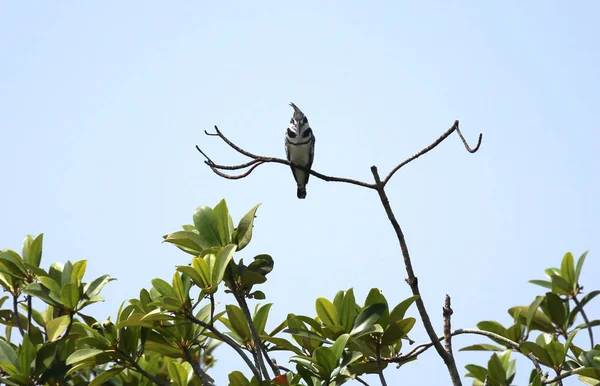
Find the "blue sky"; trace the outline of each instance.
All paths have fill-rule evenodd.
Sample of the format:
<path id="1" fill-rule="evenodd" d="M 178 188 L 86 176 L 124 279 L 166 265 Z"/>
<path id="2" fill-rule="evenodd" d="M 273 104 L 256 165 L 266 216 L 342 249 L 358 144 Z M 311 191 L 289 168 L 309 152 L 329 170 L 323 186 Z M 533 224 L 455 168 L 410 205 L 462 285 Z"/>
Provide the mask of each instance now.
<path id="1" fill-rule="evenodd" d="M 371 287 L 379 287 L 394 305 L 410 295 L 396 238 L 374 191 L 311 179 L 306 200 L 297 200 L 290 168 L 279 165 L 262 166 L 249 178 L 235 182 L 220 179 L 204 166 L 193 145 L 199 144 L 218 162 L 243 161 L 217 140 L 202 133 L 216 124 L 235 142 L 255 153 L 284 157 L 283 140 L 293 101 L 308 115 L 317 139 L 314 168 L 320 172 L 371 181 L 370 166 L 376 164 L 382 174 L 438 137 L 458 118 L 466 138 L 474 143 L 480 131 L 485 135 L 479 153 L 467 154 L 458 137 L 451 137 L 431 153 L 400 171 L 388 186 L 388 194 L 407 239 L 425 302 L 439 332 L 444 294 L 453 296 L 453 327 L 473 327 L 481 319 L 509 323 L 508 307 L 528 303 L 541 291 L 526 280 L 543 277 L 544 268 L 558 265 L 564 253 L 590 251 L 582 279 L 586 289 L 595 289 L 593 273 L 600 271 L 598 225 L 600 214 L 597 152 L 600 145 L 597 114 L 600 101 L 599 3 L 591 1 L 473 2 L 280 2 L 182 3 L 109 1 L 103 2 L 38 3 L 10 2 L 0 4 L 0 175 L 3 185 L 1 196 L 0 248 L 18 249 L 25 234 L 45 232 L 44 265 L 57 261 L 88 259 L 88 279 L 107 273 L 119 279 L 105 287 L 106 302 L 89 310 L 98 320 L 115 313 L 121 301 L 136 296 L 155 276 L 170 280 L 175 266 L 189 262 L 188 256 L 162 241 L 161 236 L 190 222 L 194 209 L 226 198 L 235 220 L 260 201 L 254 240 L 241 256 L 268 253 L 275 257 L 275 270 L 263 288 L 273 305 L 270 326 L 274 327 L 289 312 L 314 315 L 314 300 L 353 287 L 361 300 Z M 433 350 L 412 364 L 385 372 L 390 384 L 423 385 L 449 384 L 447 371 Z M 225 346 L 217 352 L 220 361 L 212 375 L 223 385 L 229 371 L 242 366 Z M 456 353 L 461 375 L 467 362 L 487 363 L 485 354 Z M 524 384 L 531 366 L 520 360 L 516 384 Z M 484 340 L 460 336 L 455 339 L 455 348 Z M 427 338 L 420 324 L 412 335 L 420 343 Z M 590 318 L 600 318 L 600 307 L 591 303 Z"/>

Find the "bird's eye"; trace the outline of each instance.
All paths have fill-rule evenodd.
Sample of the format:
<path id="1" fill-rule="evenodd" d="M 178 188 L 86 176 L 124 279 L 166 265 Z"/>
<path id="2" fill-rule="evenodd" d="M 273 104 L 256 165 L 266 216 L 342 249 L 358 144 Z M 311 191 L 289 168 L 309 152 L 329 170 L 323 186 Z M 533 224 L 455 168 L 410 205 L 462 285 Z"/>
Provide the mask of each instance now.
<path id="1" fill-rule="evenodd" d="M 308 122 L 308 120 L 306 116 L 305 116 L 302 121 L 303 124 L 307 124 Z"/>
<path id="2" fill-rule="evenodd" d="M 308 128 L 302 135 L 303 138 L 306 138 L 310 136 L 311 134 L 312 136 L 312 132 L 311 128 Z"/>
<path id="3" fill-rule="evenodd" d="M 295 138 L 297 136 L 295 132 L 294 132 L 290 129 L 288 127 L 287 132 L 288 136 L 292 138 Z"/>

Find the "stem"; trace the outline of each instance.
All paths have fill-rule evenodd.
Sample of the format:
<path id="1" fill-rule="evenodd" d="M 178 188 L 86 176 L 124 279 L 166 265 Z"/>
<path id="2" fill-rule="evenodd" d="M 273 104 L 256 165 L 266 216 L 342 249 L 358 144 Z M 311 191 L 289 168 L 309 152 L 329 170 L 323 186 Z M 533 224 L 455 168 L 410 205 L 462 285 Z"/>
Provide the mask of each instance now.
<path id="1" fill-rule="evenodd" d="M 380 341 L 378 340 L 377 339 L 376 346 L 376 353 L 378 372 L 379 378 L 381 382 L 382 386 L 387 386 L 387 384 L 383 374 L 383 369 L 381 365 L 380 345 Z"/>
<path id="2" fill-rule="evenodd" d="M 594 339 L 593 334 L 592 327 L 588 318 L 584 310 L 576 296 L 575 294 L 573 297 L 572 297 L 577 307 L 579 307 L 582 316 L 586 324 L 588 331 L 590 339 L 592 350 L 594 347 Z"/>
<path id="3" fill-rule="evenodd" d="M 458 371 L 453 356 L 449 353 L 445 351 L 436 334 L 427 312 L 419 290 L 417 277 L 415 276 L 407 245 L 402 231 L 398 222 L 391 208 L 389 200 L 385 192 L 384 184 L 381 180 L 376 166 L 372 166 L 371 170 L 375 180 L 376 189 L 380 197 L 381 202 L 394 229 L 399 242 L 406 270 L 408 277 L 407 281 L 412 291 L 413 295 L 418 296 L 416 300 L 416 304 L 425 329 L 438 354 L 443 360 L 447 367 L 450 375 L 451 380 L 454 386 L 458 386 L 462 385 Z"/>
<path id="4" fill-rule="evenodd" d="M 188 315 L 187 318 L 192 322 L 205 328 L 211 332 L 219 339 L 233 348 L 244 361 L 250 369 L 258 381 L 262 382 L 263 378 L 258 370 L 251 361 L 241 348 L 233 339 L 217 330 L 214 326 L 208 324 L 196 318 L 192 315 Z"/>
<path id="5" fill-rule="evenodd" d="M 248 322 L 249 327 L 251 331 L 257 352 L 257 359 L 259 360 L 259 364 L 267 379 L 269 378 L 267 370 L 262 359 L 263 355 L 271 368 L 275 376 L 280 374 L 278 366 L 273 363 L 270 358 L 260 338 L 252 319 L 247 303 L 243 294 L 239 293 L 239 289 L 235 289 L 233 293 Z"/>
<path id="6" fill-rule="evenodd" d="M 192 355 L 188 348 L 184 348 L 184 352 L 187 362 L 191 365 L 193 369 L 195 374 L 201 379 L 203 385 L 209 386 L 213 386 L 214 384 L 210 377 L 208 376 L 206 372 L 202 370 L 198 362 L 194 360 Z"/>
<path id="7" fill-rule="evenodd" d="M 445 300 L 445 305 L 443 309 L 443 314 L 444 326 L 443 328 L 444 332 L 444 336 L 445 346 L 446 352 L 452 355 L 451 334 L 451 316 L 453 313 L 451 306 L 451 300 L 449 296 L 450 295 L 446 295 Z"/>
<path id="8" fill-rule="evenodd" d="M 130 358 L 128 356 L 128 359 L 133 368 L 138 372 L 155 384 L 161 386 L 165 386 L 168 384 L 165 384 L 161 383 L 158 379 L 150 374 L 140 367 L 138 363 Z"/>
<path id="9" fill-rule="evenodd" d="M 356 375 L 354 379 L 360 383 L 366 386 L 369 386 L 369 384 L 359 377 L 357 376 Z"/>
<path id="10" fill-rule="evenodd" d="M 18 311 L 18 295 L 13 295 L 13 310 L 16 323 L 19 331 L 20 331 L 22 337 L 23 335 L 24 337 L 24 331 L 22 326 L 21 323 Z"/>
<path id="11" fill-rule="evenodd" d="M 211 313 L 210 324 L 213 325 L 214 325 L 214 316 L 215 306 L 214 295 L 212 294 L 209 295 L 210 299 L 211 309 Z"/>
<path id="12" fill-rule="evenodd" d="M 27 332 L 29 336 L 31 333 L 31 329 L 32 309 L 32 296 L 30 295 L 28 295 L 27 299 L 28 319 Z"/>

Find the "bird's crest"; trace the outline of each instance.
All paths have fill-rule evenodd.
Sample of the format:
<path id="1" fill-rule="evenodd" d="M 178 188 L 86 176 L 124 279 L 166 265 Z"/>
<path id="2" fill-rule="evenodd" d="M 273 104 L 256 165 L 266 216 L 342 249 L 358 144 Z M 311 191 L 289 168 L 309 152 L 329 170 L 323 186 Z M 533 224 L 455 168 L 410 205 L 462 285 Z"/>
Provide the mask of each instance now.
<path id="1" fill-rule="evenodd" d="M 290 106 L 293 107 L 294 111 L 292 119 L 297 122 L 301 122 L 305 116 L 304 114 L 294 103 L 290 102 Z"/>

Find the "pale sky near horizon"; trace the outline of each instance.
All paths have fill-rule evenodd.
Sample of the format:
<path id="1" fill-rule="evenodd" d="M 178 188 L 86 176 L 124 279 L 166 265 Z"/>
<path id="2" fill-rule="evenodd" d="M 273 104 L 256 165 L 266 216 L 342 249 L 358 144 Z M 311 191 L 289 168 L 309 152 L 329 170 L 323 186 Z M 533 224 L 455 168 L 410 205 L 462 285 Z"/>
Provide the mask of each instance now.
<path id="1" fill-rule="evenodd" d="M 189 256 L 162 242 L 162 236 L 190 222 L 194 209 L 226 198 L 235 221 L 260 201 L 253 242 L 240 256 L 270 253 L 275 260 L 275 269 L 262 289 L 273 306 L 268 326 L 273 329 L 289 312 L 313 316 L 316 297 L 332 298 L 338 290 L 354 288 L 361 303 L 371 287 L 380 288 L 393 305 L 410 295 L 397 241 L 375 192 L 311 178 L 306 200 L 297 200 L 291 171 L 283 165 L 263 165 L 247 179 L 228 182 L 211 173 L 193 146 L 199 144 L 218 162 L 244 161 L 219 141 L 202 133 L 216 124 L 236 143 L 257 154 L 284 157 L 284 134 L 293 101 L 308 115 L 317 140 L 314 167 L 319 172 L 371 181 L 370 165 L 378 165 L 381 175 L 434 140 L 459 118 L 465 138 L 474 144 L 480 131 L 484 136 L 480 152 L 470 155 L 454 135 L 433 151 L 400 171 L 388 185 L 388 194 L 407 239 L 426 306 L 440 334 L 444 294 L 452 295 L 454 328 L 474 327 L 480 320 L 497 320 L 509 326 L 508 307 L 527 304 L 544 291 L 526 281 L 543 278 L 543 269 L 559 265 L 564 252 L 589 252 L 582 280 L 586 290 L 599 289 L 593 279 L 600 273 L 598 123 L 600 107 L 600 3 L 592 1 L 479 2 L 475 1 L 371 2 L 210 2 L 108 1 L 104 2 L 5 2 L 0 5 L 0 177 L 4 186 L 0 195 L 0 247 L 19 250 L 24 235 L 45 232 L 44 268 L 56 261 L 88 259 L 87 280 L 106 273 L 118 278 L 102 292 L 107 301 L 87 310 L 99 320 L 115 314 L 121 302 L 133 297 L 156 276 L 170 281 L 176 265 L 187 264 Z M 451 383 L 441 359 L 431 349 L 416 362 L 385 370 L 389 385 L 447 385 Z M 219 362 L 211 375 L 223 386 L 228 372 L 244 366 L 226 346 L 216 352 Z M 487 364 L 488 354 L 455 352 L 461 375 L 467 363 Z M 532 366 L 519 359 L 515 384 L 525 385 Z M 454 339 L 454 349 L 487 340 L 462 336 Z M 421 343 L 427 339 L 419 321 L 410 337 Z M 598 300 L 589 304 L 590 318 L 600 319 Z M 379 383 L 375 377 L 366 377 L 373 386 Z"/>

